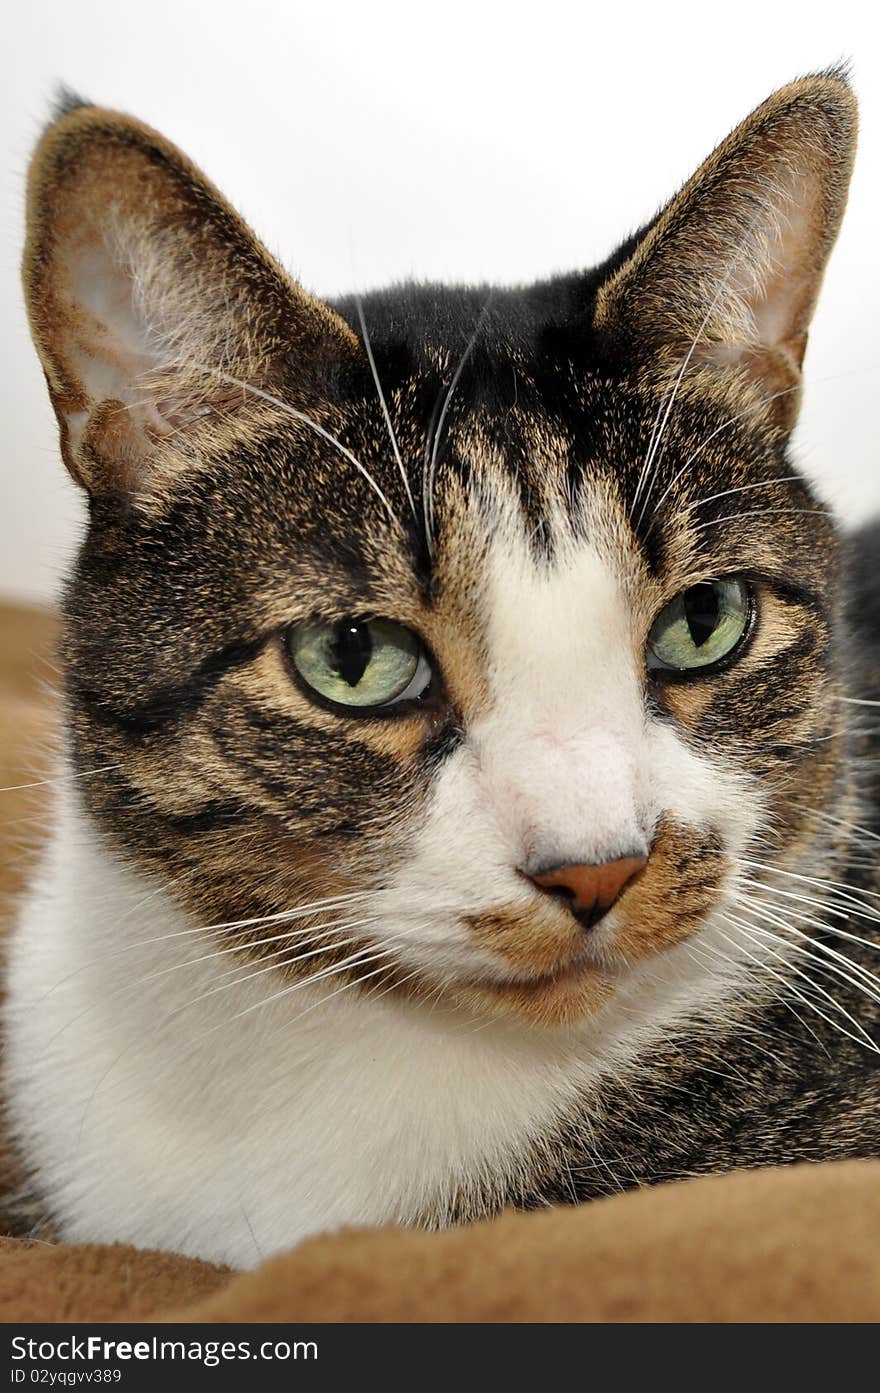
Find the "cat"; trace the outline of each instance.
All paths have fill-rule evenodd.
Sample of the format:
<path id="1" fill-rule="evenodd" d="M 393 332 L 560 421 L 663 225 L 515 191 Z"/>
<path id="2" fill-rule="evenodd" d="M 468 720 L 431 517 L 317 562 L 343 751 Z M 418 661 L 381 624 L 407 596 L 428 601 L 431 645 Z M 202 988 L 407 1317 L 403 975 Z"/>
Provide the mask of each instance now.
<path id="1" fill-rule="evenodd" d="M 879 1153 L 877 758 L 871 708 L 880 702 L 880 530 L 845 537 L 789 455 L 810 316 L 843 212 L 855 146 L 856 108 L 846 73 L 833 69 L 779 89 L 727 138 L 667 206 L 600 266 L 516 289 L 407 284 L 325 305 L 291 280 L 201 173 L 164 138 L 128 116 L 68 100 L 44 133 L 30 168 L 24 284 L 32 331 L 59 423 L 63 460 L 88 499 L 88 530 L 63 595 L 64 745 L 52 835 L 17 922 L 9 956 L 4 1069 L 10 1128 L 31 1188 L 57 1237 L 167 1248 L 239 1266 L 341 1223 L 439 1226 L 712 1171 Z"/>

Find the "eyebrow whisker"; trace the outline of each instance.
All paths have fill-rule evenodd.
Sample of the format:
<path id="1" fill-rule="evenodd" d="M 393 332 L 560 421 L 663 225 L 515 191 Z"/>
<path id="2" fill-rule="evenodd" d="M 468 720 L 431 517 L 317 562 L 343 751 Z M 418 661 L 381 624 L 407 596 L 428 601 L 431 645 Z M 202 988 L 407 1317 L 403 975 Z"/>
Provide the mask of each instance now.
<path id="1" fill-rule="evenodd" d="M 368 359 L 397 464 L 412 513 L 414 522 L 418 525 L 418 517 L 415 503 L 401 455 L 386 399 L 379 376 L 363 309 L 362 297 L 358 293 L 355 298 L 360 326 Z"/>
<path id="2" fill-rule="evenodd" d="M 430 432 L 426 439 L 425 466 L 423 473 L 423 509 L 429 553 L 433 561 L 435 536 L 434 487 L 440 442 L 447 414 L 456 389 L 476 343 L 488 313 L 494 292 L 490 289 L 479 316 L 449 385 L 432 439 Z"/>
<path id="3" fill-rule="evenodd" d="M 379 498 L 398 529 L 403 530 L 401 522 L 389 500 L 373 476 L 355 455 L 331 432 L 305 413 L 300 411 L 276 396 L 227 372 L 207 364 L 192 362 L 182 366 L 190 366 L 209 373 L 274 406 L 293 419 L 307 426 L 329 443 L 354 466 Z"/>

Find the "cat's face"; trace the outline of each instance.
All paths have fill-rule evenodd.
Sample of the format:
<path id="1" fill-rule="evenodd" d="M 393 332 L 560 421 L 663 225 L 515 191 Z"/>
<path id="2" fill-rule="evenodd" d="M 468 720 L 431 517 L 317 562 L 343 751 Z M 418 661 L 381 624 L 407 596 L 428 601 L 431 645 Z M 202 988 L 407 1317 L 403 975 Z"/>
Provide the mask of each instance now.
<path id="1" fill-rule="evenodd" d="M 81 794 L 117 847 L 154 871 L 199 921 L 300 981 L 325 973 L 329 990 L 400 990 L 556 1025 L 597 1011 L 635 964 L 688 940 L 709 950 L 750 861 L 807 855 L 824 786 L 836 776 L 838 687 L 833 646 L 835 539 L 831 521 L 785 456 L 809 312 L 843 206 L 851 143 L 852 98 L 836 77 L 785 88 L 739 129 L 660 217 L 602 269 L 519 292 L 405 288 L 327 310 L 287 281 L 211 188 L 164 142 L 125 118 L 80 108 L 50 127 L 34 167 L 26 287 L 70 468 L 91 492 L 91 528 L 67 596 L 67 686 L 76 760 L 87 771 Z"/>

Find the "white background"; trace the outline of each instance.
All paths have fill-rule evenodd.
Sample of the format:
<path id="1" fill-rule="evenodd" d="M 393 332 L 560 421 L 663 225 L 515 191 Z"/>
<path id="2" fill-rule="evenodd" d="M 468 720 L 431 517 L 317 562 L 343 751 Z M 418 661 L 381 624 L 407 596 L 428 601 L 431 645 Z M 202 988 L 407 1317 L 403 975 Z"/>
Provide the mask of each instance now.
<path id="1" fill-rule="evenodd" d="M 164 131 L 204 167 L 286 264 L 312 289 L 326 294 L 406 276 L 514 281 L 594 262 L 656 209 L 737 121 L 772 90 L 794 76 L 850 57 L 862 105 L 863 136 L 848 218 L 831 267 L 808 353 L 807 399 L 797 439 L 799 460 L 847 518 L 880 510 L 880 381 L 878 247 L 880 214 L 880 42 L 868 0 L 824 0 L 819 4 L 741 0 L 734 6 L 664 0 L 652 4 L 493 0 L 347 0 L 148 0 L 19 0 L 5 12 L 0 93 L 3 197 L 0 233 L 0 313 L 3 446 L 0 456 L 0 593 L 51 598 L 82 521 L 81 501 L 58 461 L 53 422 L 24 323 L 18 283 L 24 169 L 55 84 L 61 79 L 96 102 L 126 108 Z"/>

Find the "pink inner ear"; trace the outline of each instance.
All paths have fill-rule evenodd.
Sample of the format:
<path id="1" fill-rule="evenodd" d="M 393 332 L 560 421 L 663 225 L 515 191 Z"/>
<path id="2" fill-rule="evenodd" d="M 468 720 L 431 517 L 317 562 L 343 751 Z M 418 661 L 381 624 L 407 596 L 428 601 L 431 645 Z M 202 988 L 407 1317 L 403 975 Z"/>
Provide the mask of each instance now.
<path id="1" fill-rule="evenodd" d="M 91 246 L 66 257 L 66 297 L 71 308 L 81 321 L 81 330 L 78 336 L 82 367 L 81 380 L 90 398 L 97 401 L 110 396 L 125 398 L 127 384 L 132 384 L 139 374 L 156 366 L 155 355 L 150 353 L 148 346 L 149 328 L 134 310 L 135 285 L 132 275 L 116 262 L 106 248 Z"/>
<path id="2" fill-rule="evenodd" d="M 776 210 L 778 220 L 767 238 L 765 275 L 752 302 L 757 344 L 767 348 L 779 348 L 804 335 L 820 273 L 815 212 L 815 194 L 811 200 L 809 183 L 803 179 L 793 182 L 790 199 Z"/>
<path id="3" fill-rule="evenodd" d="M 780 423 L 790 427 L 796 417 L 801 367 L 813 305 L 821 279 L 825 256 L 818 205 L 819 197 L 816 179 L 789 169 L 784 180 L 772 183 L 763 215 L 756 218 L 750 235 L 734 253 L 737 259 L 728 275 L 730 296 L 720 295 L 719 314 L 707 325 L 706 342 L 695 347 L 694 360 L 743 369 L 769 399 L 774 399 L 773 413 Z"/>
<path id="4" fill-rule="evenodd" d="M 733 362 L 780 351 L 797 367 L 800 363 L 806 331 L 822 272 L 824 252 L 816 182 L 807 172 L 799 173 L 792 169 L 769 185 L 765 209 L 757 218 L 751 235 L 736 253 L 740 263 L 731 274 L 732 295 L 741 310 L 746 339 L 735 333 L 725 341 L 722 330 L 715 355 L 721 361 Z"/>
<path id="5" fill-rule="evenodd" d="M 163 434 L 172 429 L 142 384 L 157 367 L 156 355 L 149 350 L 149 329 L 135 311 L 133 278 L 98 241 L 70 249 L 64 258 L 60 295 L 67 322 L 66 355 L 70 372 L 80 386 L 88 404 L 86 409 L 65 413 L 71 448 L 76 450 L 93 411 L 104 402 L 118 403 L 120 412 L 129 412 L 132 443 L 148 429 Z M 117 421 L 115 430 L 126 429 Z"/>
<path id="6" fill-rule="evenodd" d="M 193 425 L 213 409 L 200 394 L 181 391 L 183 375 L 161 352 L 161 326 L 152 324 L 139 307 L 137 278 L 98 236 L 69 250 L 63 259 L 60 292 L 66 323 L 65 349 L 68 367 L 88 405 L 82 410 L 63 411 L 70 449 L 76 454 L 89 430 L 91 448 L 100 450 L 105 440 L 131 461 L 148 456 L 158 437 L 168 437 Z M 234 404 L 229 387 L 218 383 L 214 397 L 227 409 Z M 162 382 L 163 369 L 167 369 L 167 387 Z"/>

